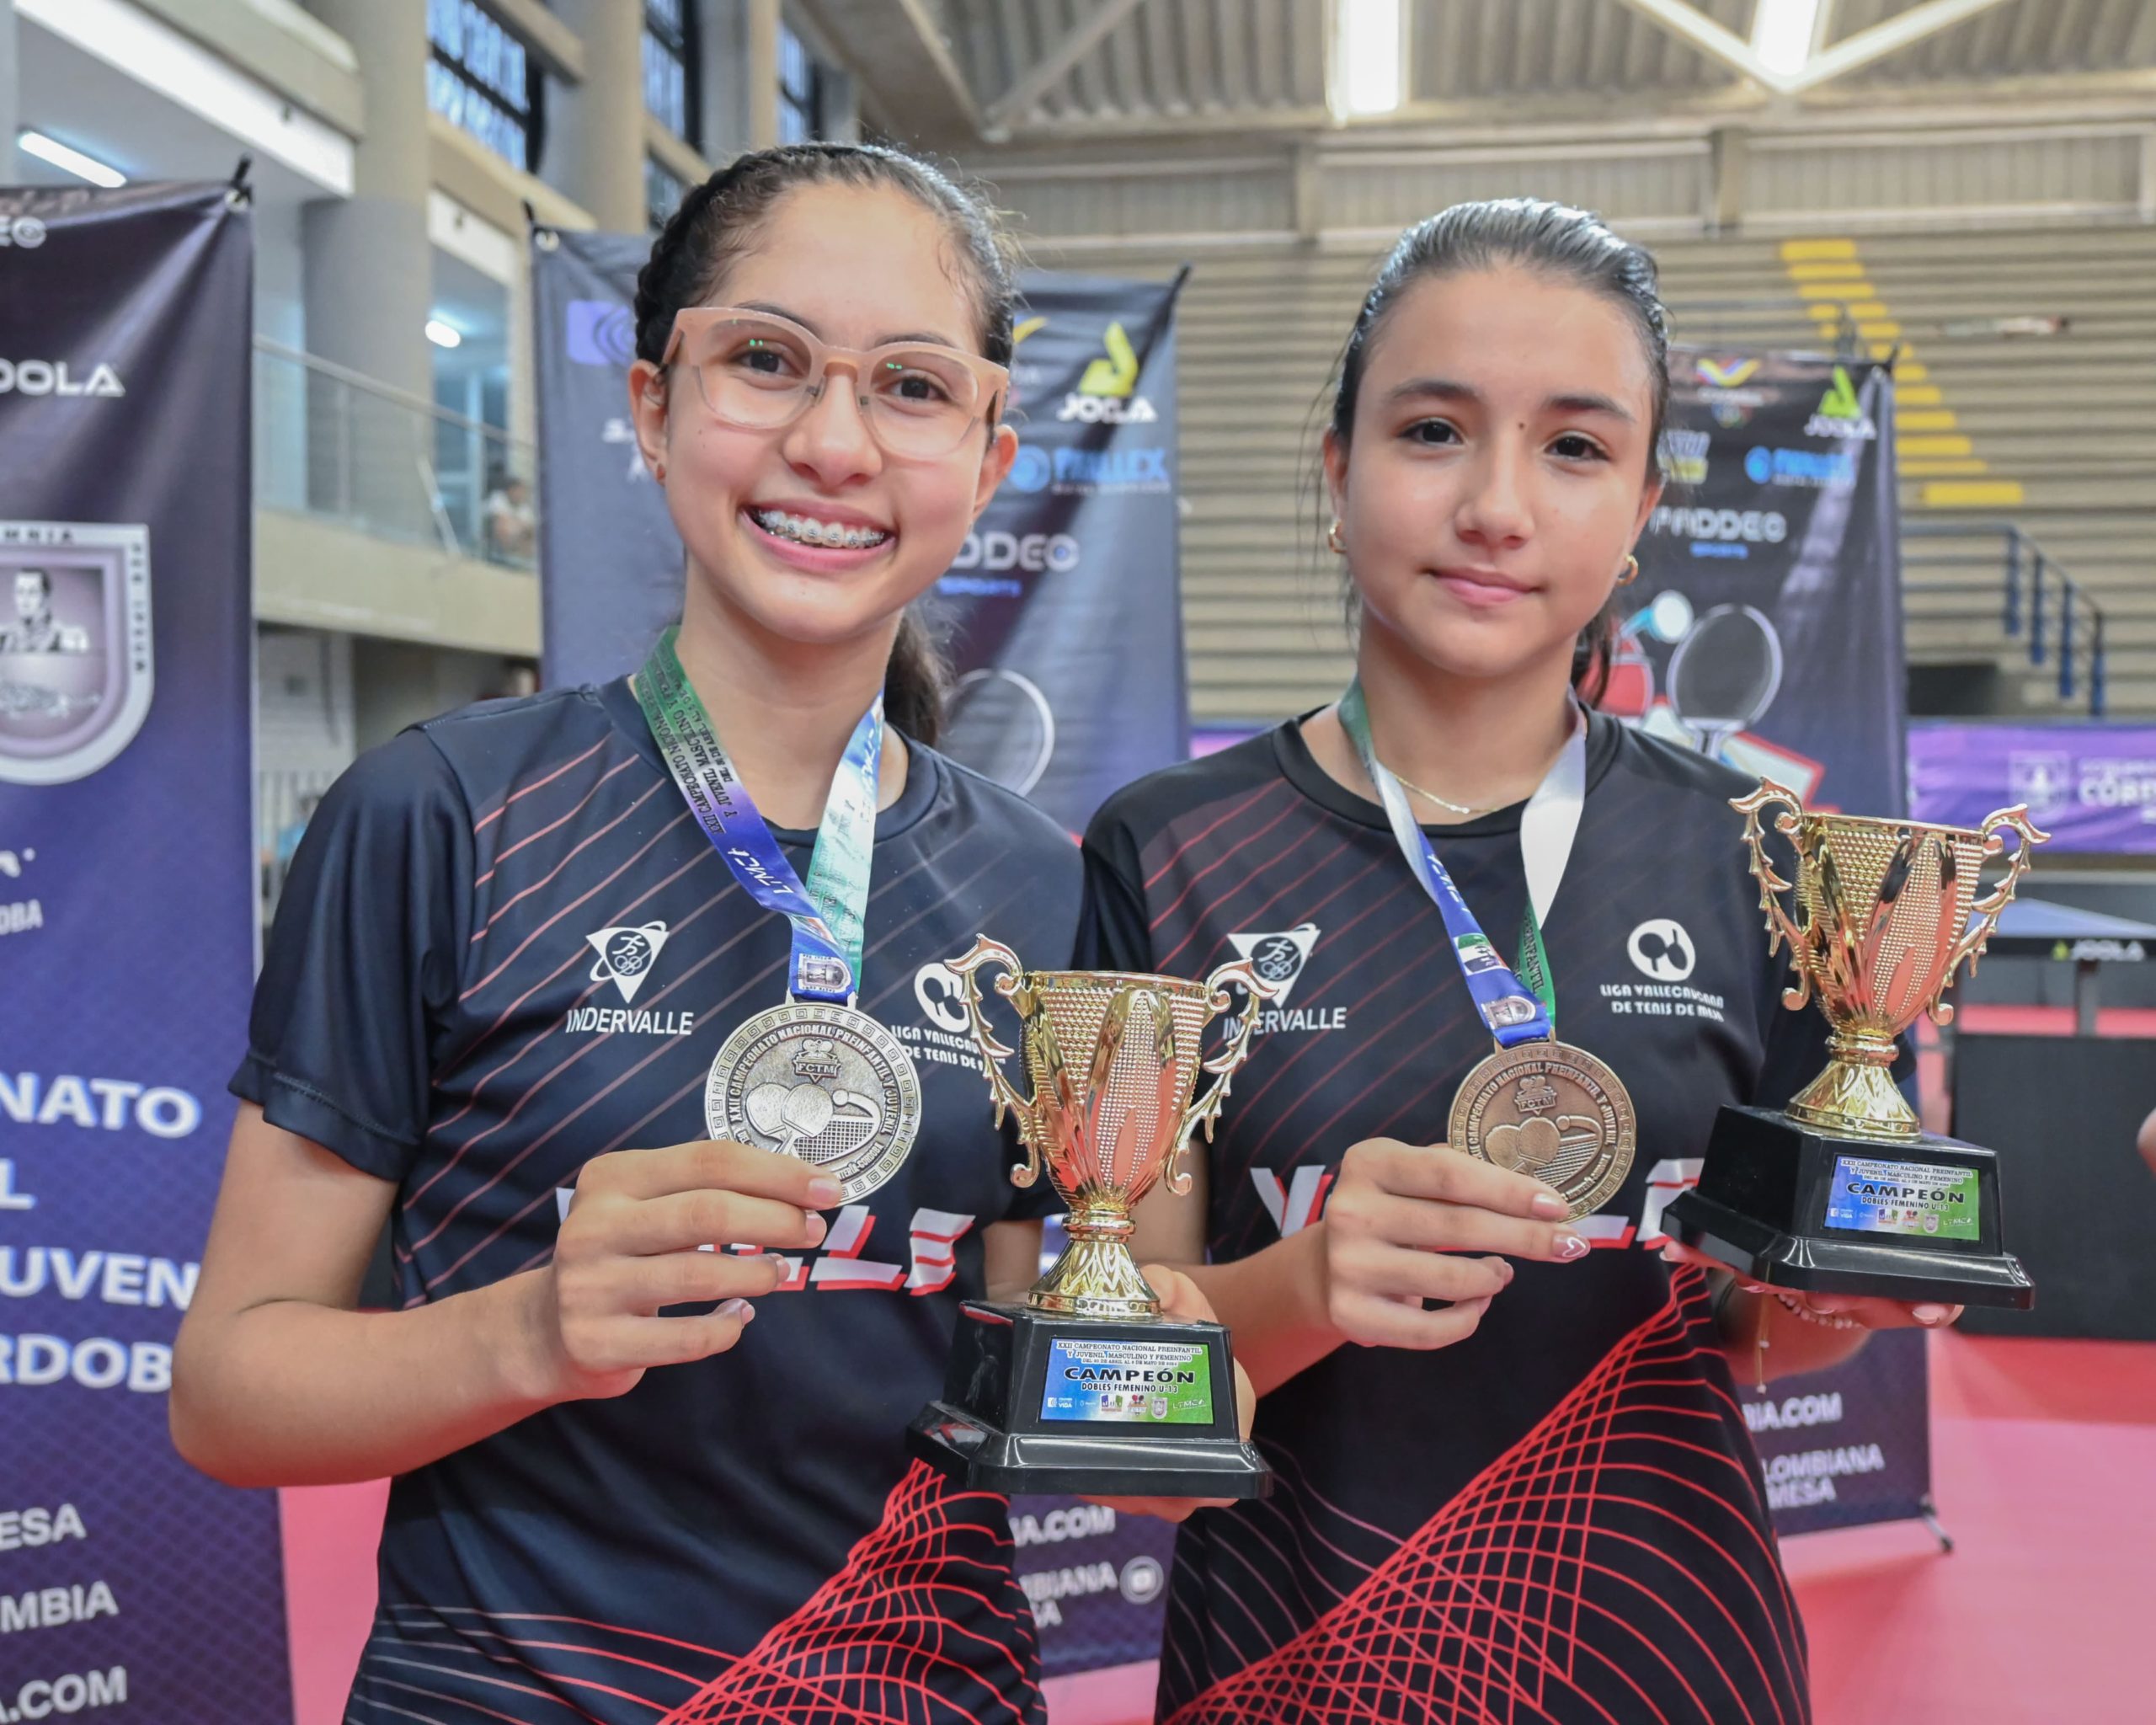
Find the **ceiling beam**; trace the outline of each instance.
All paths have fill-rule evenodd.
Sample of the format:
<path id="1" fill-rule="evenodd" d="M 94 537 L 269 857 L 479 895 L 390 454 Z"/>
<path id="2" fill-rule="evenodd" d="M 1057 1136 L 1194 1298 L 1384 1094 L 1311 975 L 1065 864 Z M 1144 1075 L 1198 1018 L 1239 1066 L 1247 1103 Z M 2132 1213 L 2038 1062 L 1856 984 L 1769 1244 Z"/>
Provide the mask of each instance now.
<path id="1" fill-rule="evenodd" d="M 802 0 L 805 12 L 845 58 L 846 69 L 859 81 L 873 111 L 896 123 L 894 129 L 923 139 L 978 139 L 984 122 L 979 108 L 927 0 Z"/>
<path id="2" fill-rule="evenodd" d="M 1636 13 L 1742 77 L 1785 93 L 1785 78 L 1765 65 L 1745 40 L 1696 9 L 1688 0 L 1617 0 L 1617 3 Z"/>
<path id="3" fill-rule="evenodd" d="M 1814 54 L 1802 71 L 1785 83 L 1785 93 L 1795 93 L 1822 84 L 1873 63 L 2001 4 L 2006 0 L 1929 0 Z"/>
<path id="4" fill-rule="evenodd" d="M 1146 0 L 1099 0 L 1091 14 L 1069 30 L 987 108 L 984 117 L 985 136 L 993 141 L 1009 136 L 1009 121 L 1031 108 Z"/>
<path id="5" fill-rule="evenodd" d="M 1833 0 L 1824 0 L 1815 24 L 1814 48 L 1802 68 L 1790 73 L 1768 67 L 1747 41 L 1700 11 L 1688 0 L 1616 0 L 1621 4 L 1730 70 L 1779 94 L 1791 97 L 1866 67 L 2003 3 L 2008 0 L 1928 0 L 1824 49 L 1815 45 L 1824 39 Z"/>

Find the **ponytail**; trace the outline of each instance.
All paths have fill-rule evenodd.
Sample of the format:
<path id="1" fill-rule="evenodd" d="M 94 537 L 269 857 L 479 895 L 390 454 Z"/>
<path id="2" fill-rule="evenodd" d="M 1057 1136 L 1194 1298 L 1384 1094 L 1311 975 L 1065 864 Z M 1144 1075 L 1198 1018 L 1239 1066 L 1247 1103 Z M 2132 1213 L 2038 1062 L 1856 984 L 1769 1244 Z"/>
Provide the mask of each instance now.
<path id="1" fill-rule="evenodd" d="M 944 708 L 949 689 L 949 666 L 938 642 L 916 607 L 909 607 L 902 615 L 887 667 L 883 692 L 887 721 L 915 741 L 931 747 L 939 740 L 944 723 Z"/>

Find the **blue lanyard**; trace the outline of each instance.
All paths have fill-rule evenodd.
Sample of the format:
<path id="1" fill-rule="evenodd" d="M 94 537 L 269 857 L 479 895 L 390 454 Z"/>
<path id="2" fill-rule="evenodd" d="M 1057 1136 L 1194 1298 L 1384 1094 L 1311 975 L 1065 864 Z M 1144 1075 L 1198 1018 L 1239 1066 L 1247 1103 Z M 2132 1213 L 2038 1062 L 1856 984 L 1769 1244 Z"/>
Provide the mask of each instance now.
<path id="1" fill-rule="evenodd" d="M 676 655 L 676 628 L 669 628 L 656 644 L 636 681 L 638 700 L 663 758 L 696 820 L 743 888 L 763 907 L 786 916 L 792 927 L 788 997 L 851 1006 L 859 991 L 884 722 L 881 692 L 853 730 L 832 782 L 804 887 L 734 769 Z"/>
<path id="2" fill-rule="evenodd" d="M 1396 842 L 1441 914 L 1467 986 L 1482 1018 L 1500 1046 L 1508 1049 L 1530 1040 L 1554 1039 L 1554 991 L 1542 951 L 1539 920 L 1554 894 L 1576 831 L 1584 772 L 1583 735 L 1577 724 L 1564 754 L 1529 807 L 1534 826 L 1549 829 L 1550 848 L 1556 852 L 1554 878 L 1529 855 L 1526 857 L 1531 894 L 1522 928 L 1522 961 L 1536 974 L 1534 989 L 1524 984 L 1484 932 L 1414 815 L 1401 782 L 1376 757 L 1365 698 L 1358 681 L 1342 696 L 1337 707 L 1339 719 L 1380 796 Z M 1529 819 L 1523 818 L 1523 850 L 1526 852 Z"/>

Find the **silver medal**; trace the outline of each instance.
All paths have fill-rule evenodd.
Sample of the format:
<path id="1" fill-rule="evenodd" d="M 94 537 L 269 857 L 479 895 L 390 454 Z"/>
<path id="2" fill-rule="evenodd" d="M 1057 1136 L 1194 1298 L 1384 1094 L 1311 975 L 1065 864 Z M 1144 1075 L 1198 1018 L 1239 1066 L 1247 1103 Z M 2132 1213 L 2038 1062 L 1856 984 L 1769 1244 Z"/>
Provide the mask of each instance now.
<path id="1" fill-rule="evenodd" d="M 707 1085 L 705 1114 L 709 1135 L 789 1155 L 816 1164 L 841 1181 L 844 1201 L 857 1200 L 885 1183 L 901 1167 L 917 1135 L 921 1116 L 921 1085 L 910 1055 L 889 1031 L 867 1015 L 845 1005 L 794 1002 L 755 1014 L 735 1030 L 715 1057 Z"/>

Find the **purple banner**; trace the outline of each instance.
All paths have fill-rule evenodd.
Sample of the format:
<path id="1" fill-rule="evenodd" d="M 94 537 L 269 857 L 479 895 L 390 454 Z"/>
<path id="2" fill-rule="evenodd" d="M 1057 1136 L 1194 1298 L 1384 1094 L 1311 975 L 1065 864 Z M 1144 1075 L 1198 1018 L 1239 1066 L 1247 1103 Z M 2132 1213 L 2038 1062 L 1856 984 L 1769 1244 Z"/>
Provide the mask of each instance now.
<path id="1" fill-rule="evenodd" d="M 224 1086 L 245 1038 L 257 920 L 252 851 L 249 333 L 253 245 L 249 212 L 220 184 L 0 191 L 7 292 L 0 295 L 0 1722 L 88 1713 L 183 1725 L 291 1717 L 276 1497 L 216 1485 L 180 1460 L 167 1433 L 173 1339 L 193 1293 L 235 1107 Z"/>
<path id="2" fill-rule="evenodd" d="M 1979 724 L 1937 723 L 1911 725 L 1908 740 L 1911 815 L 1923 821 L 1973 827 L 1998 809 L 2025 802 L 2032 821 L 2051 835 L 2053 852 L 2156 855 L 2156 725 L 2087 724 Z"/>

